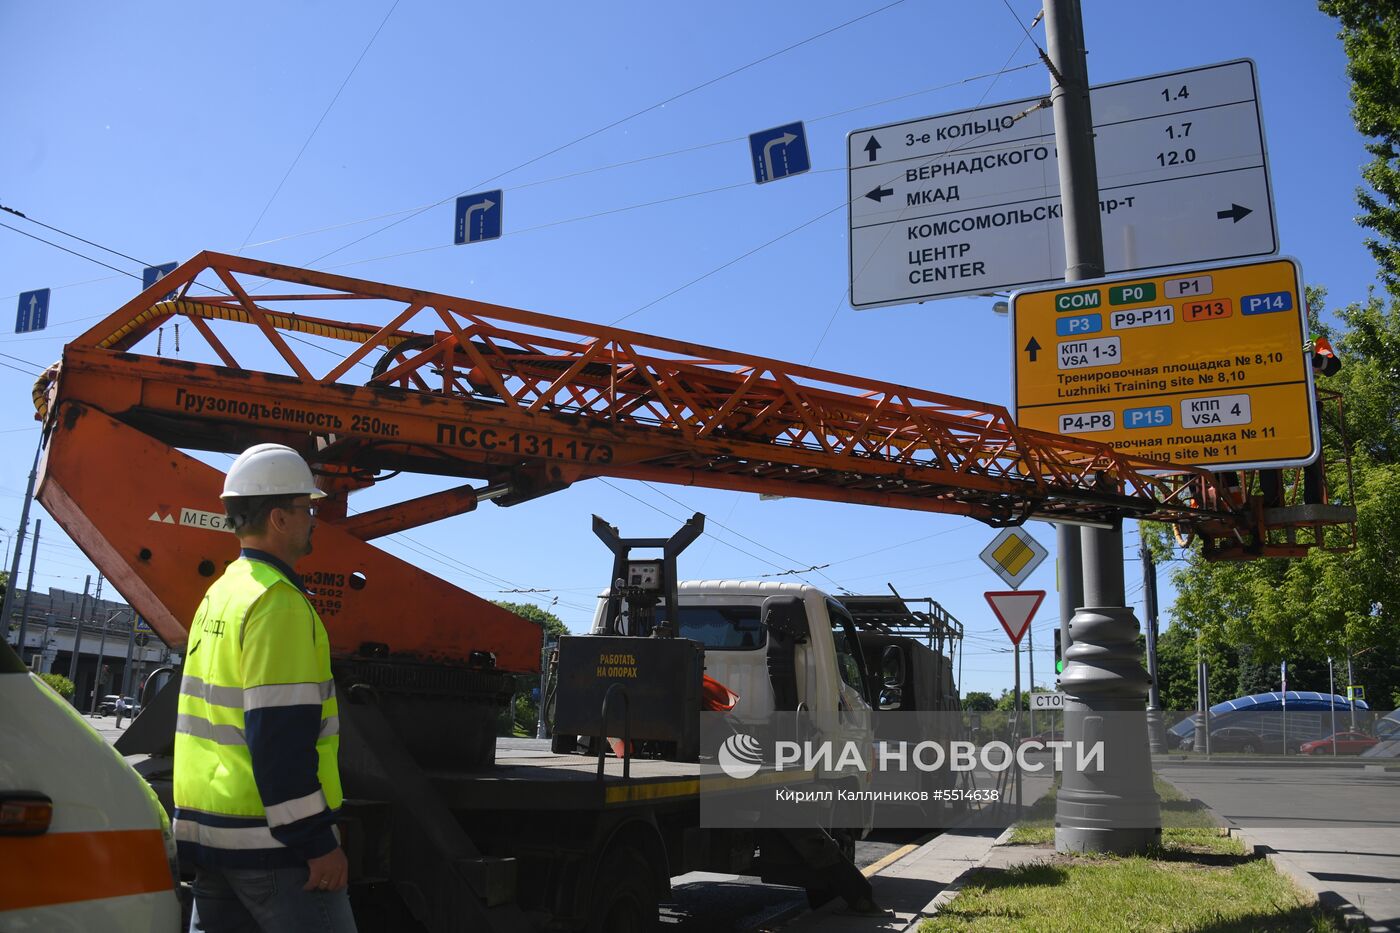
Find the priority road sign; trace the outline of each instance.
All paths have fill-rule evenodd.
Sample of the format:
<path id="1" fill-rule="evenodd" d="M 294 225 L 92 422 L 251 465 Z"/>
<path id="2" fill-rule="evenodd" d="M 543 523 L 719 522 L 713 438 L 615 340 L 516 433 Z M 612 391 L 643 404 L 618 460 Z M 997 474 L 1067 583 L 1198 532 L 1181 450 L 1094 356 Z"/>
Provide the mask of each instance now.
<path id="1" fill-rule="evenodd" d="M 1047 594 L 1044 590 L 1026 591 L 990 591 L 983 594 L 1013 644 L 1018 645 L 1025 633 L 1037 609 Z"/>
<path id="2" fill-rule="evenodd" d="M 177 261 L 152 266 L 148 266 L 143 269 L 142 282 L 143 291 L 153 285 L 162 278 L 174 271 L 178 265 Z M 167 293 L 163 300 L 174 300 L 178 291 L 172 291 Z"/>
<path id="3" fill-rule="evenodd" d="M 755 183 L 762 184 L 808 171 L 811 167 L 804 126 L 800 121 L 751 134 L 749 138 Z"/>
<path id="4" fill-rule="evenodd" d="M 1189 268 L 1166 274 L 1081 281 L 1012 294 L 1013 415 L 1025 427 L 1094 439 L 1129 453 L 1215 470 L 1298 465 L 1312 461 L 1319 447 L 1301 271 L 1295 259 L 1286 258 Z"/>
<path id="5" fill-rule="evenodd" d="M 851 303 L 857 309 L 960 295 L 983 294 L 1062 279 L 1066 266 L 1052 109 L 1038 97 L 855 131 L 848 136 Z M 1112 273 L 1276 254 L 1278 243 L 1254 63 L 1239 60 L 1097 86 L 1091 89 L 1106 271 Z"/>
<path id="6" fill-rule="evenodd" d="M 50 297 L 50 288 L 36 290 L 20 293 L 18 301 L 15 333 L 21 333 L 41 330 L 46 328 Z"/>
<path id="7" fill-rule="evenodd" d="M 981 559 L 1011 587 L 1016 589 L 1036 569 L 1047 556 L 1047 551 L 1023 528 L 1009 527 L 1002 530 L 980 554 Z"/>
<path id="8" fill-rule="evenodd" d="M 454 234 L 454 243 L 458 245 L 499 238 L 502 234 L 503 193 L 501 189 L 457 197 L 456 204 Z"/>

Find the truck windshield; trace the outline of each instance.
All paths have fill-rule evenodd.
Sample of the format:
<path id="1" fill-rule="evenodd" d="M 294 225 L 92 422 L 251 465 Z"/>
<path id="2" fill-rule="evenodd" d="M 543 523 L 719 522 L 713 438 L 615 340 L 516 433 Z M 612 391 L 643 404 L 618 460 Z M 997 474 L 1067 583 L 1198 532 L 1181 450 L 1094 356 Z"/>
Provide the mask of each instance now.
<path id="1" fill-rule="evenodd" d="M 682 606 L 679 610 L 679 636 L 701 642 L 709 650 L 741 650 L 764 647 L 767 635 L 760 624 L 761 608 L 757 606 Z M 658 622 L 666 616 L 665 606 L 657 606 Z"/>

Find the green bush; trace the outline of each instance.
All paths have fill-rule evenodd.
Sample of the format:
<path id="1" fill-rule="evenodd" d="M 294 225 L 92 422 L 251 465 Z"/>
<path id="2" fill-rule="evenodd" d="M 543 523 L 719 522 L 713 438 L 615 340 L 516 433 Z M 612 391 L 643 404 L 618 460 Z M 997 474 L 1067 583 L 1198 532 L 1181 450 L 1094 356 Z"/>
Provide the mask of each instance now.
<path id="1" fill-rule="evenodd" d="M 75 688 L 74 683 L 68 678 L 62 675 L 51 673 L 46 673 L 38 675 L 43 681 L 63 698 L 71 701 Z"/>

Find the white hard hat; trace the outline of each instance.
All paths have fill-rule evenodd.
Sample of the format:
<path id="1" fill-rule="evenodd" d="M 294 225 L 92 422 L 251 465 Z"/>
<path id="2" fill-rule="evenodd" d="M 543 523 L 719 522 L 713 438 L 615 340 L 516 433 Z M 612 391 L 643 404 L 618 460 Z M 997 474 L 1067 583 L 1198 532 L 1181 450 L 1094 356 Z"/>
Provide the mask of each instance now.
<path id="1" fill-rule="evenodd" d="M 325 498 L 325 493 L 316 488 L 311 470 L 301 456 L 291 448 L 281 444 L 265 443 L 252 447 L 245 451 L 235 460 L 226 477 L 221 498 L 264 496 L 308 495 L 313 499 Z"/>

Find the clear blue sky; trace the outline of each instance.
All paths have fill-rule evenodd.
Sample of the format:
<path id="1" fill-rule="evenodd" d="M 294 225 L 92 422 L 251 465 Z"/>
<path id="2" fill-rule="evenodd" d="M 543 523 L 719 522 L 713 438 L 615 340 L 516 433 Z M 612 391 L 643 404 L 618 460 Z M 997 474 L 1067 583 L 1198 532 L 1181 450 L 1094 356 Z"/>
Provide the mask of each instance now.
<path id="1" fill-rule="evenodd" d="M 700 6 L 629 2 L 600 3 L 251 3 L 3 4 L 1 202 L 45 223 L 148 262 L 168 262 L 213 248 L 302 266 L 369 233 L 316 267 L 595 322 L 620 318 L 637 330 L 1008 404 L 1008 321 L 975 297 L 857 312 L 847 305 L 846 211 L 840 210 L 734 262 L 846 200 L 845 134 L 860 128 L 1045 93 L 1049 80 L 1040 65 L 959 83 L 1037 60 L 1023 29 L 1038 8 L 1033 0 L 962 3 L 921 0 L 766 5 L 719 0 Z M 968 626 L 963 688 L 997 691 L 1011 684 L 1008 645 L 980 595 L 1002 585 L 975 557 L 995 532 L 962 518 L 611 481 L 592 481 L 510 510 L 491 506 L 411 535 L 472 569 L 428 562 L 429 568 L 490 599 L 511 588 L 540 588 L 573 629 L 585 626 L 610 558 L 588 529 L 595 511 L 630 535 L 668 535 L 691 510 L 708 513 L 712 530 L 681 559 L 685 577 L 747 577 L 830 563 L 811 583 L 879 593 L 891 581 L 907 596 L 934 596 Z M 1363 145 L 1348 115 L 1346 65 L 1334 24 L 1307 2 L 1085 2 L 1091 80 L 1100 83 L 1243 57 L 1257 61 L 1282 251 L 1300 257 L 1308 282 L 1327 286 L 1332 307 L 1363 297 L 1375 269 L 1352 218 Z M 63 342 L 140 290 L 137 281 L 1 228 L 0 300 L 34 288 L 53 288 L 50 329 L 38 335 L 0 335 L 0 524 L 12 538 L 38 430 L 30 418 L 31 374 L 58 357 Z M 746 134 L 797 120 L 807 121 L 813 171 L 769 185 L 753 185 Z M 450 202 L 376 234 L 404 211 L 496 186 L 506 189 L 505 237 L 454 248 Z M 44 523 L 36 585 L 80 589 L 91 565 L 40 509 Z M 0 221 L 139 275 L 139 265 L 3 214 Z M 1056 602 L 1053 591 L 1037 620 L 1037 680 L 1046 683 Z M 540 155 L 698 86 L 697 90 L 536 161 Z M 728 73 L 876 9 L 881 11 L 725 78 Z M 1053 559 L 1024 585 L 1054 590 Z M 1131 603 L 1141 599 L 1137 562 L 1127 565 Z M 1054 529 L 1035 523 L 1033 533 L 1054 552 Z M 387 491 L 405 498 L 426 489 L 406 481 Z M 686 153 L 599 169 L 681 149 Z"/>

